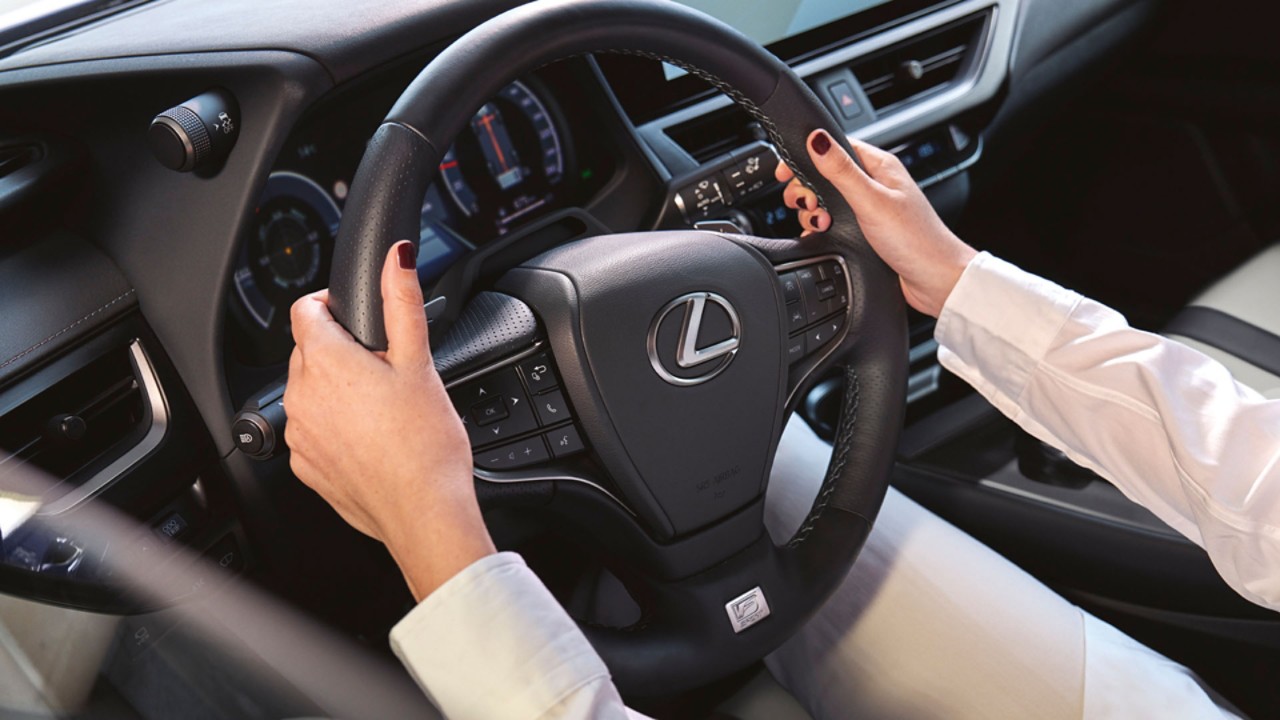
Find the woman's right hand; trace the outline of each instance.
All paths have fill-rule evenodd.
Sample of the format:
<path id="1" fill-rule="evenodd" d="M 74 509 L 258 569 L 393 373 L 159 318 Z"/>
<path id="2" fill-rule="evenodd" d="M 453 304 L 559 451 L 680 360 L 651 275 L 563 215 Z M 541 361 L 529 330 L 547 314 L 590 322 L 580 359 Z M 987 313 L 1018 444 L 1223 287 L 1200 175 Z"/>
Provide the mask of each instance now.
<path id="1" fill-rule="evenodd" d="M 809 136 L 807 145 L 812 159 L 820 173 L 833 184 L 853 210 L 869 243 L 881 258 L 899 275 L 907 302 L 918 311 L 937 318 L 964 270 L 977 252 L 946 227 L 899 159 L 893 154 L 857 140 L 851 142 L 861 162 L 862 168 L 824 130 L 816 130 Z M 814 192 L 799 182 L 786 164 L 780 163 L 776 172 L 779 181 L 789 183 L 783 194 L 786 206 L 799 210 L 799 219 L 806 233 L 827 231 L 832 221 L 829 213 L 818 206 Z"/>

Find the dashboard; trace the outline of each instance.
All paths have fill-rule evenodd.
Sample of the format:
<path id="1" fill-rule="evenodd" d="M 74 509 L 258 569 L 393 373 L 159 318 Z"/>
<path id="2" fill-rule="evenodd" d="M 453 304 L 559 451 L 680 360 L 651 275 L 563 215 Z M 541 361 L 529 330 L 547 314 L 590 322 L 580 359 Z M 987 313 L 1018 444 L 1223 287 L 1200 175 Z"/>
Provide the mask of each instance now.
<path id="1" fill-rule="evenodd" d="M 422 204 L 417 273 L 425 287 L 430 287 L 461 257 L 555 212 L 584 204 L 611 178 L 616 165 L 612 152 L 601 145 L 574 86 L 583 67 L 568 62 L 513 82 L 473 114 L 468 127 L 443 157 Z M 231 339 L 240 359 L 253 366 L 282 362 L 290 346 L 289 307 L 297 298 L 327 286 L 334 246 L 347 194 L 369 137 L 422 63 L 411 62 L 362 82 L 314 110 L 291 135 L 268 176 L 243 236 L 231 281 L 230 314 L 237 325 Z"/>

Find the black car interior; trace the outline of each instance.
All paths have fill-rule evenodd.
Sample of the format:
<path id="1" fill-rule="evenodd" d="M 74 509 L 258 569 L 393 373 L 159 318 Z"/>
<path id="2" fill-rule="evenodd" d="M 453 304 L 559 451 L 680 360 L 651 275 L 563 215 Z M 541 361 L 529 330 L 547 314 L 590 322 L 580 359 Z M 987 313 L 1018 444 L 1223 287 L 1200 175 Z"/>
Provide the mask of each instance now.
<path id="1" fill-rule="evenodd" d="M 657 717 L 769 717 L 749 700 L 764 672 L 758 660 L 787 634 L 778 620 L 765 635 L 732 632 L 721 600 L 694 607 L 666 600 L 749 591 L 761 564 L 693 591 L 669 592 L 749 541 L 794 597 L 772 605 L 778 619 L 803 620 L 839 577 L 798 574 L 756 528 L 770 452 L 791 412 L 859 461 L 847 466 L 841 510 L 870 522 L 888 482 L 1101 618 L 1190 668 L 1250 718 L 1280 715 L 1280 621 L 1236 596 L 1198 548 L 1099 478 L 1023 432 L 937 363 L 932 320 L 904 308 L 895 281 L 864 246 L 852 217 L 836 217 L 854 244 L 791 242 L 800 230 L 772 173 L 781 158 L 813 178 L 802 139 L 817 124 L 896 152 L 948 224 L 970 243 L 1118 308 L 1136 326 L 1183 340 L 1227 364 L 1243 383 L 1280 397 L 1280 258 L 1272 244 L 1280 235 L 1280 51 L 1270 36 L 1267 7 L 1239 0 L 1211 4 L 1129 0 L 888 0 L 766 44 L 770 54 L 707 30 L 675 3 L 660 10 L 605 0 L 592 12 L 528 13 L 519 29 L 478 25 L 523 3 L 512 0 L 350 3 L 162 0 L 125 4 L 24 38 L 0 34 L 0 492 L 39 499 L 33 518 L 11 530 L 0 521 L 0 594 L 42 606 L 86 610 L 112 620 L 100 673 L 74 717 L 152 718 L 207 705 L 230 686 L 256 704 L 191 717 L 284 717 L 316 712 L 317 703 L 247 681 L 243 656 L 194 672 L 184 659 L 194 645 L 163 609 L 132 594 L 112 568 L 127 565 L 160 580 L 181 577 L 164 606 L 208 600 L 226 587 L 253 586 L 386 660 L 388 631 L 414 604 L 391 558 L 290 475 L 281 401 L 291 344 L 288 307 L 300 295 L 332 285 L 338 318 L 371 348 L 380 342 L 376 272 L 390 243 L 415 236 L 437 364 L 472 441 L 479 494 L 498 547 L 520 551 L 602 651 L 629 703 Z M 736 339 L 740 323 L 773 342 L 767 354 L 744 348 L 714 383 L 645 355 L 645 331 L 675 348 L 678 325 L 653 318 L 692 275 L 706 285 L 708 323 Z M 135 536 L 106 546 L 77 528 L 77 517 L 107 506 L 136 521 Z M 852 563 L 866 526 L 826 530 L 833 569 Z M 704 496 L 649 481 L 687 471 L 707 480 Z M 197 578 L 173 570 L 188 555 L 202 556 L 225 571 Z M 547 275 L 572 276 L 601 294 L 570 298 Z M 869 422 L 850 428 L 850 399 L 858 394 Z M 35 468 L 52 481 L 32 487 L 18 470 Z M 607 305 L 625 286 L 635 307 Z M 674 432 L 690 444 L 661 453 Z"/>

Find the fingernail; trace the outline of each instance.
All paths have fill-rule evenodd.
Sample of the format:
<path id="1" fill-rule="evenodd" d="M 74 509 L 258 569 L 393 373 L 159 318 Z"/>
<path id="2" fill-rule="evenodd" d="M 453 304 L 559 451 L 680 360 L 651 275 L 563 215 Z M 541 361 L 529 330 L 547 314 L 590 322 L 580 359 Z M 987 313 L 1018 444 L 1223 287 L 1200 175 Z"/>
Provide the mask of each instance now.
<path id="1" fill-rule="evenodd" d="M 405 241 L 399 244 L 397 249 L 398 255 L 398 261 L 401 268 L 405 270 L 415 269 L 418 250 L 417 245 L 411 242 Z"/>
<path id="2" fill-rule="evenodd" d="M 814 151 L 821 156 L 825 155 L 831 148 L 831 137 L 824 131 L 821 131 L 812 138 L 811 144 Z"/>
<path id="3" fill-rule="evenodd" d="M 799 196 L 797 199 L 797 204 L 799 208 L 804 210 L 808 210 L 808 203 L 807 198 L 803 196 Z"/>
<path id="4" fill-rule="evenodd" d="M 815 230 L 820 230 L 820 222 L 818 216 L 813 216 L 809 218 L 809 223 L 811 227 Z"/>

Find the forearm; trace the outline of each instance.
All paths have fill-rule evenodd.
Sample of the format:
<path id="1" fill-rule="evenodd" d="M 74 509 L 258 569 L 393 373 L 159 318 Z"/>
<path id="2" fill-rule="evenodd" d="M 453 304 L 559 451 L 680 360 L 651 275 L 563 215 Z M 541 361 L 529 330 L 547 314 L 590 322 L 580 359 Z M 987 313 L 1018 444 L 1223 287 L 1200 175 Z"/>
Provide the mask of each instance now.
<path id="1" fill-rule="evenodd" d="M 1130 328 L 1119 313 L 984 255 L 967 270 L 943 313 L 937 331 L 942 363 L 974 386 L 1027 431 L 1067 452 L 1072 459 L 1113 481 L 1127 495 L 1206 549 L 1226 580 L 1247 599 L 1273 607 L 1280 604 L 1280 530 L 1280 478 L 1275 464 L 1280 453 L 1280 403 L 1266 400 L 1235 382 L 1225 368 L 1203 355 L 1173 341 Z"/>

